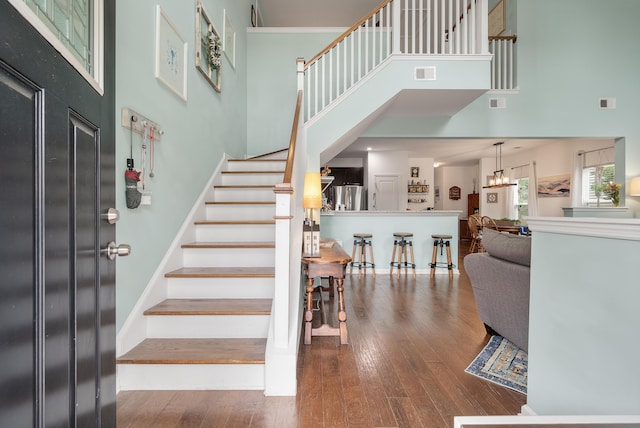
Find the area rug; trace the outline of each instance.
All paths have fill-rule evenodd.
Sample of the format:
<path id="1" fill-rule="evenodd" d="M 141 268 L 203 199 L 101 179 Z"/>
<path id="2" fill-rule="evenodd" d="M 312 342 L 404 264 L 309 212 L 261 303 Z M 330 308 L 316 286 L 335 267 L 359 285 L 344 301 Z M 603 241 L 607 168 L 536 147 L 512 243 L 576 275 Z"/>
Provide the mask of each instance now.
<path id="1" fill-rule="evenodd" d="M 516 346 L 508 340 L 500 336 L 492 336 L 489 342 L 475 359 L 465 370 L 465 372 L 526 395 L 527 393 L 527 353 Z"/>

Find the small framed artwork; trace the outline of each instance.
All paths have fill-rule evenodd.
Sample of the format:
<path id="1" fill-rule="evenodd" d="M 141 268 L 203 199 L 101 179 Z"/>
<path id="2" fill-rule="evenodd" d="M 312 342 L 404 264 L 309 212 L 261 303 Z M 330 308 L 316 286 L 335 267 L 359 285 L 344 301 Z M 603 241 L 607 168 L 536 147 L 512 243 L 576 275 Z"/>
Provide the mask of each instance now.
<path id="1" fill-rule="evenodd" d="M 224 52 L 232 67 L 235 68 L 236 51 L 236 34 L 232 24 L 231 19 L 225 8 L 224 13 L 224 19 L 223 42 L 223 46 Z"/>
<path id="2" fill-rule="evenodd" d="M 186 102 L 187 98 L 187 72 L 186 68 L 187 60 L 187 42 L 159 5 L 157 5 L 156 12 L 156 58 L 155 77 Z"/>
<path id="3" fill-rule="evenodd" d="M 208 82 L 217 92 L 221 92 L 221 58 L 222 52 L 221 43 L 221 39 L 200 1 L 197 2 L 196 9 L 196 67 L 201 74 L 205 77 Z"/>
<path id="4" fill-rule="evenodd" d="M 452 186 L 449 190 L 449 199 L 454 200 L 459 200 L 461 197 L 461 188 L 458 186 Z"/>
<path id="5" fill-rule="evenodd" d="M 418 178 L 419 176 L 419 167 L 411 167 L 410 169 L 410 173 L 412 178 Z"/>
<path id="6" fill-rule="evenodd" d="M 496 192 L 490 192 L 488 193 L 487 194 L 487 200 L 486 198 L 487 203 L 497 203 L 498 201 L 498 193 Z"/>

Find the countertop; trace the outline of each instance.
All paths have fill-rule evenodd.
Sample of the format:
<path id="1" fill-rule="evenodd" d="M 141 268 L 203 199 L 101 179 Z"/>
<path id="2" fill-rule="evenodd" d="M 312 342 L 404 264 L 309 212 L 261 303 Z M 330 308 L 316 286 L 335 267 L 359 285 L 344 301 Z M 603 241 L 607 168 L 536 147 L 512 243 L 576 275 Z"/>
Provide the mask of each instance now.
<path id="1" fill-rule="evenodd" d="M 321 216 L 395 216 L 424 216 L 429 217 L 452 216 L 458 217 L 462 212 L 461 210 L 420 210 L 386 211 L 362 210 L 360 211 L 332 211 L 320 212 Z"/>

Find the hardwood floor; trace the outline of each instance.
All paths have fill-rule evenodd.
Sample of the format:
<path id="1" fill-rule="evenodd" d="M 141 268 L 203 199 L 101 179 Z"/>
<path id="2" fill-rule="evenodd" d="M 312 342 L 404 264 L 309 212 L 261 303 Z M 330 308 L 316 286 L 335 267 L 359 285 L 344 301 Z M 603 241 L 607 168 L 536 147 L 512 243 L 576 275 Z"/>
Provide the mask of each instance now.
<path id="1" fill-rule="evenodd" d="M 459 259 L 461 273 L 450 282 L 447 275 L 439 275 L 431 282 L 428 274 L 397 278 L 382 274 L 358 278 L 355 273 L 344 281 L 350 345 L 340 346 L 338 337 L 314 337 L 311 345 L 301 345 L 298 368 L 298 393 L 296 397 L 265 397 L 261 391 L 127 391 L 119 393 L 117 399 L 117 427 L 317 427 L 452 427 L 454 415 L 480 415 L 517 414 L 526 402 L 525 396 L 466 374 L 464 370 L 489 340 L 477 314 L 471 286 Z M 324 292 L 326 310 L 335 323 L 335 308 Z M 462 259 L 469 244 L 464 242 L 459 246 Z"/>

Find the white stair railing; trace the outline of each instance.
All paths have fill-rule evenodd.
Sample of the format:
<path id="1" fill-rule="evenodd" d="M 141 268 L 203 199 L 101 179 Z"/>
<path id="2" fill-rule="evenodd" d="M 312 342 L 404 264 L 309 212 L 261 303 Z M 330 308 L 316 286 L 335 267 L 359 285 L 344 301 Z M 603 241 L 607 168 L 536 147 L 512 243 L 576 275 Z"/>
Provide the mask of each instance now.
<path id="1" fill-rule="evenodd" d="M 385 0 L 315 56 L 305 63 L 304 83 L 302 88 L 305 92 L 305 121 L 309 120 L 337 99 L 393 54 L 404 55 L 471 55 L 488 53 L 487 18 L 487 0 Z"/>
<path id="2" fill-rule="evenodd" d="M 517 83 L 515 77 L 515 45 L 517 38 L 516 34 L 511 36 L 494 36 L 489 38 L 489 49 L 493 56 L 491 67 L 491 86 L 492 90 L 512 90 L 517 88 Z"/>

